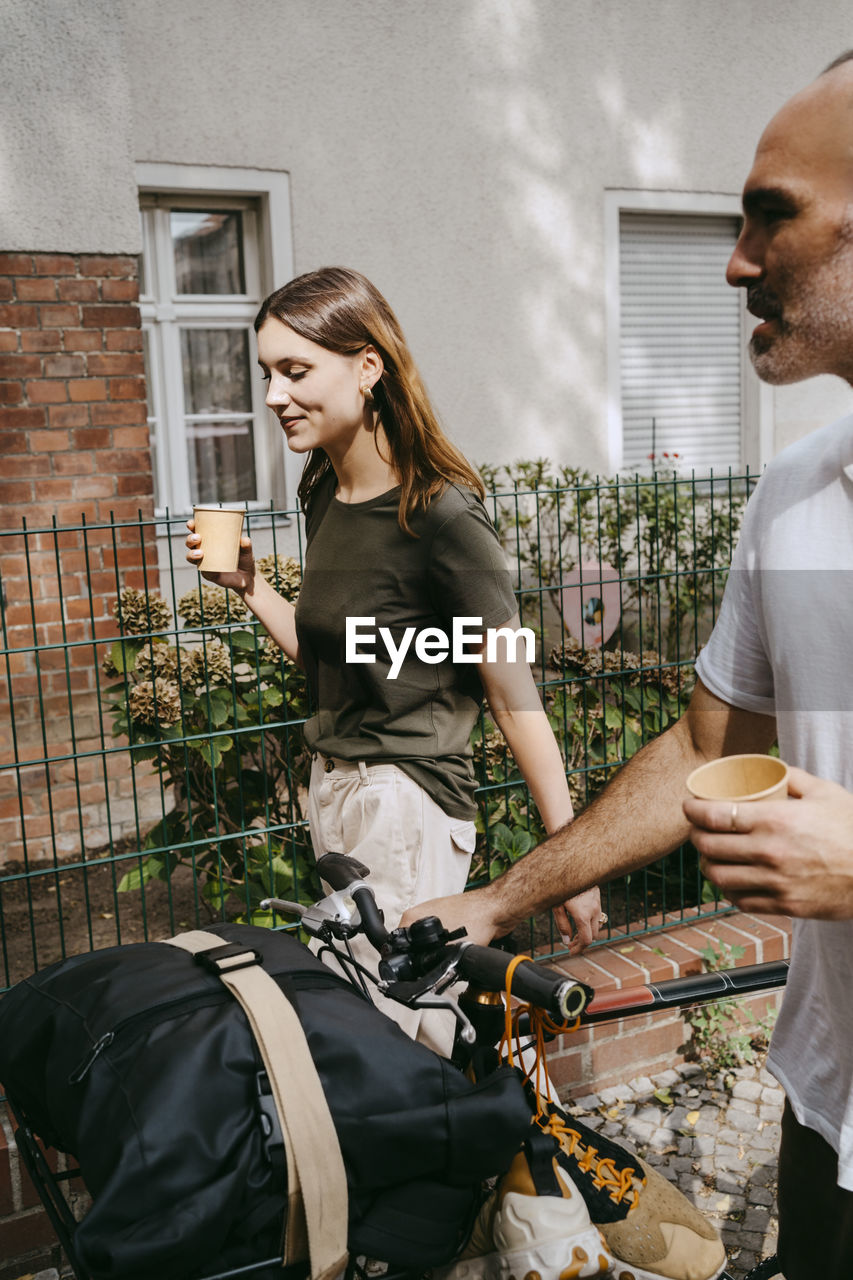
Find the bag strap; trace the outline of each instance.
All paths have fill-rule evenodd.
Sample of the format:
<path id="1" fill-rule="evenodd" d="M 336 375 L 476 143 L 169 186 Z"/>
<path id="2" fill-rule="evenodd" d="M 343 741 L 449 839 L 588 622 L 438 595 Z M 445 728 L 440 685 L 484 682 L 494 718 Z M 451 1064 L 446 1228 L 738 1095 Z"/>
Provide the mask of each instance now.
<path id="1" fill-rule="evenodd" d="M 340 1146 L 322 1086 L 299 1019 L 283 991 L 261 965 L 253 948 L 227 943 L 214 934 L 193 929 L 165 941 L 194 954 L 218 949 L 223 955 L 206 958 L 206 966 L 216 972 L 242 1006 L 264 1062 L 280 1122 L 287 1159 L 288 1205 L 284 1247 L 284 1266 L 309 1256 L 311 1280 L 334 1280 L 347 1266 L 348 1187 Z"/>

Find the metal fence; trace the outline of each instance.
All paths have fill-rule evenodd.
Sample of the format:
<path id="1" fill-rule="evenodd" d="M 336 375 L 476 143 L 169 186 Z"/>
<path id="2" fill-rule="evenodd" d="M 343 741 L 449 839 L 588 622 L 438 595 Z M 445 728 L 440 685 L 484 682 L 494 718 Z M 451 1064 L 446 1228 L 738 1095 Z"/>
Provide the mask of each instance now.
<path id="1" fill-rule="evenodd" d="M 0 990 L 61 955 L 158 936 L 224 916 L 271 923 L 257 905 L 267 895 L 311 898 L 315 887 L 304 811 L 309 763 L 300 728 L 309 709 L 304 679 L 232 594 L 204 585 L 184 561 L 184 519 L 143 520 L 26 526 L 0 533 L 2 616 L 0 665 Z M 637 749 L 676 719 L 691 692 L 694 656 L 710 632 L 746 499 L 754 482 L 748 475 L 698 478 L 671 474 L 606 481 L 534 462 L 488 473 L 490 507 L 514 573 L 522 623 L 537 632 L 536 678 L 563 754 L 577 811 Z M 480 831 L 471 882 L 498 874 L 543 837 L 541 825 L 486 709 L 473 735 Z M 641 934 L 694 913 L 724 910 L 703 883 L 695 853 L 687 847 L 602 890 L 612 933 Z M 267 511 L 246 515 L 262 571 L 291 597 L 298 589 L 303 535 L 298 513 Z M 532 943 L 558 953 L 563 946 L 546 919 L 531 923 Z"/>

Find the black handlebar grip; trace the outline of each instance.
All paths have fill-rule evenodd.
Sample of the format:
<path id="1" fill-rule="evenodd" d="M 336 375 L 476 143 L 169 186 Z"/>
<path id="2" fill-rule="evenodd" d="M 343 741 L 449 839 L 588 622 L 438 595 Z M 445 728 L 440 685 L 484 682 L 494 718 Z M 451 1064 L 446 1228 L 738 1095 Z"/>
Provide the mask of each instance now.
<path id="1" fill-rule="evenodd" d="M 545 1009 L 560 1019 L 568 1021 L 579 1017 L 592 995 L 591 989 L 554 969 L 524 959 L 516 967 L 512 976 L 511 994 Z M 462 948 L 458 965 L 460 976 L 485 988 L 500 991 L 505 988 L 507 970 L 514 957 L 506 952 L 495 948 L 486 948 L 471 944 Z"/>
<path id="2" fill-rule="evenodd" d="M 373 893 L 368 885 L 363 884 L 352 890 L 352 897 L 358 908 L 365 934 L 374 947 L 379 951 L 389 941 L 389 933 L 385 927 L 382 914 L 378 907 Z"/>
<path id="3" fill-rule="evenodd" d="M 363 879 L 370 874 L 370 869 L 349 855 L 336 852 L 330 852 L 325 854 L 317 860 L 317 868 L 321 878 L 335 890 L 345 890 L 352 883 Z"/>

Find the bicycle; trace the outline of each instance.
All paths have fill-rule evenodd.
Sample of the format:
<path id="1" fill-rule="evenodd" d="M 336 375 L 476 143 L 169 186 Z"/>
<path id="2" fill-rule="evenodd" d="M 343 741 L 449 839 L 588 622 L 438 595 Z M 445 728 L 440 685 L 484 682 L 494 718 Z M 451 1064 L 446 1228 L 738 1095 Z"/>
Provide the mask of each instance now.
<path id="1" fill-rule="evenodd" d="M 302 929 L 319 943 L 319 953 L 332 955 L 351 981 L 370 999 L 370 986 L 375 984 L 384 995 L 412 1008 L 442 1008 L 453 1014 L 458 1026 L 452 1061 L 461 1069 L 487 1075 L 497 1064 L 496 1044 L 505 1030 L 506 1013 L 499 993 L 507 989 L 507 974 L 512 973 L 512 994 L 550 1015 L 552 1030 L 538 1028 L 549 1039 L 569 1024 L 599 1021 L 781 985 L 785 980 L 786 962 L 704 974 L 599 996 L 590 988 L 563 973 L 496 947 L 481 948 L 465 938 L 463 929 L 450 935 L 434 916 L 417 922 L 409 929 L 387 930 L 367 878 L 368 869 L 346 855 L 328 854 L 319 862 L 320 873 L 333 892 L 309 907 L 279 899 L 267 899 L 261 906 L 283 915 L 298 915 Z M 91 1280 L 75 1255 L 73 1237 L 75 1224 L 58 1182 L 79 1175 L 75 1169 L 59 1176 L 51 1172 L 26 1116 L 10 1101 L 18 1126 L 16 1136 L 22 1158 L 39 1193 L 77 1280 Z M 349 939 L 362 931 L 381 955 L 378 978 L 358 963 L 349 945 Z M 282 1268 L 282 1256 L 204 1276 L 204 1280 L 227 1280 L 255 1276 L 272 1267 Z M 746 1280 L 767 1280 L 778 1273 L 776 1258 L 768 1258 L 751 1271 Z M 421 1280 L 423 1270 L 386 1268 L 383 1280 Z M 371 1280 L 364 1259 L 352 1259 L 344 1280 Z M 535 1032 L 536 1015 L 524 1015 L 516 1026 L 521 1040 Z M 458 998 L 448 990 L 462 980 L 470 985 Z M 719 1280 L 733 1280 L 725 1271 Z"/>

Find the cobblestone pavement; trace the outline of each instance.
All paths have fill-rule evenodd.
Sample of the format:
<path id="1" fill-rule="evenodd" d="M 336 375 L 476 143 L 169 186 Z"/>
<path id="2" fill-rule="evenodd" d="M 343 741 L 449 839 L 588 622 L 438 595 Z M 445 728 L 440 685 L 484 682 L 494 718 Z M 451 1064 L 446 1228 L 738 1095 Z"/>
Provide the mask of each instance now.
<path id="1" fill-rule="evenodd" d="M 686 1064 L 650 1078 L 637 1078 L 627 1084 L 575 1099 L 566 1109 L 595 1129 L 633 1149 L 681 1189 L 719 1229 L 729 1255 L 729 1275 L 739 1280 L 763 1258 L 775 1253 L 777 1229 L 775 1202 L 778 1150 L 784 1093 L 762 1064 L 738 1069 L 710 1078 L 700 1066 Z"/>

